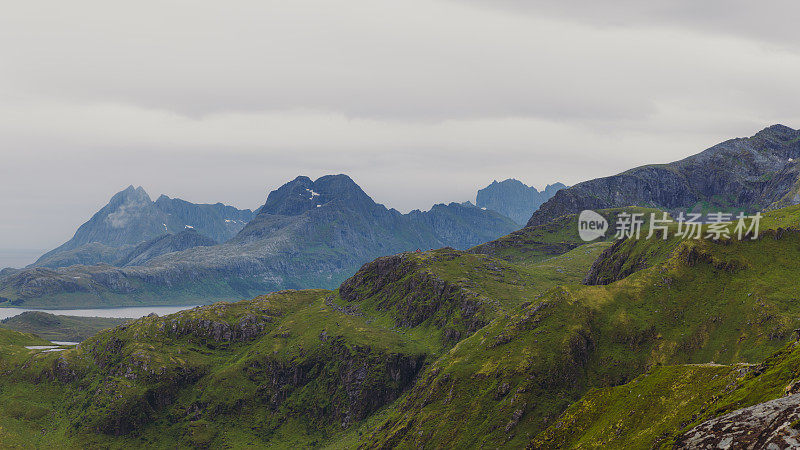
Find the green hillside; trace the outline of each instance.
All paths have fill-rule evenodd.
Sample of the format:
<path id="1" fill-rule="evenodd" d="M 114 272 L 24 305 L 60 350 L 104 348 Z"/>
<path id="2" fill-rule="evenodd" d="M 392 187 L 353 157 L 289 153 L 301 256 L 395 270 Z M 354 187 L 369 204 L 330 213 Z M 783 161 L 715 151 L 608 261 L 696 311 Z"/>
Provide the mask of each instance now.
<path id="1" fill-rule="evenodd" d="M 38 311 L 28 311 L 16 316 L 0 321 L 0 327 L 32 334 L 51 341 L 58 341 L 79 342 L 92 336 L 101 330 L 114 327 L 126 323 L 129 319 L 93 317 L 85 317 L 56 315 Z"/>
<path id="2" fill-rule="evenodd" d="M 576 237 L 575 216 L 560 219 L 559 225 L 529 228 L 466 252 L 447 249 L 385 257 L 366 264 L 337 290 L 284 291 L 237 303 L 219 303 L 163 317 L 148 317 L 101 332 L 73 349 L 54 353 L 26 349 L 13 341 L 0 344 L 6 363 L 0 383 L 0 438 L 19 446 L 128 447 L 381 447 L 582 447 L 600 444 L 637 448 L 671 442 L 691 425 L 734 408 L 775 398 L 793 377 L 793 358 L 771 359 L 770 368 L 754 378 L 744 363 L 759 363 L 785 347 L 800 322 L 800 267 L 800 231 L 787 227 L 800 222 L 799 206 L 768 213 L 760 240 L 682 241 L 676 238 L 582 244 Z M 609 284 L 582 285 L 585 278 Z"/>

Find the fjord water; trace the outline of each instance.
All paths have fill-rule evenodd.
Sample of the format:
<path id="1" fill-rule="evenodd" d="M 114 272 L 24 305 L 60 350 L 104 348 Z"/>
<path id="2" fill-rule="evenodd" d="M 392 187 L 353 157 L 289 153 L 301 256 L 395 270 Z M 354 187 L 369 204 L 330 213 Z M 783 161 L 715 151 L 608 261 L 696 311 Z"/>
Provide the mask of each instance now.
<path id="1" fill-rule="evenodd" d="M 152 313 L 158 314 L 159 316 L 171 314 L 184 310 L 193 308 L 198 305 L 184 305 L 180 306 L 153 306 L 131 307 L 106 308 L 86 309 L 46 309 L 10 308 L 0 308 L 0 321 L 29 311 L 40 311 L 52 314 L 61 315 L 85 317 L 124 318 L 129 318 L 136 319 Z"/>

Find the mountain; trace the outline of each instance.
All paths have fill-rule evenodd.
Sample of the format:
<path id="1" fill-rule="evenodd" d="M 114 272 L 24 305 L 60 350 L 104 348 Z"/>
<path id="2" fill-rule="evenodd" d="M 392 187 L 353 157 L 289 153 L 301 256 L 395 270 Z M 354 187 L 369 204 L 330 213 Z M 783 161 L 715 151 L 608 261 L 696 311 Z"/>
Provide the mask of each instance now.
<path id="1" fill-rule="evenodd" d="M 669 238 L 583 243 L 578 235 L 578 215 L 562 216 L 547 224 L 527 228 L 464 252 L 447 248 L 385 256 L 367 263 L 335 290 L 286 290 L 244 301 L 203 306 L 162 317 L 153 315 L 101 332 L 75 347 L 28 348 L 47 344 L 33 336 L 0 329 L 0 397 L 0 438 L 10 447 L 320 448 L 726 448 L 734 441 L 752 448 L 791 447 L 798 438 L 800 348 L 794 336 L 800 314 L 798 291 L 800 247 L 800 206 L 765 212 L 759 239 L 682 240 L 669 233 Z M 598 262 L 617 279 L 609 284 L 587 285 L 581 281 Z M 293 212 L 314 210 L 285 205 L 273 211 Z M 614 264 L 628 256 L 636 271 Z M 307 188 L 323 195 L 316 183 Z M 602 210 L 607 217 L 622 211 Z"/>
<path id="2" fill-rule="evenodd" d="M 518 228 L 511 220 L 495 212 L 464 204 L 435 205 L 430 211 L 404 214 L 376 203 L 347 175 L 328 175 L 312 181 L 309 177 L 298 177 L 271 193 L 255 217 L 227 242 L 212 246 L 194 245 L 184 250 L 158 254 L 170 249 L 177 237 L 165 237 L 132 250 L 136 257 L 119 257 L 127 266 L 89 265 L 53 269 L 41 267 L 10 273 L 0 279 L 0 294 L 8 304 L 46 307 L 153 304 L 178 304 L 238 299 L 285 288 L 335 287 L 363 264 L 377 257 L 410 250 L 450 247 L 464 249 L 508 233 Z M 131 254 L 131 248 L 126 246 L 126 254 Z"/>
<path id="3" fill-rule="evenodd" d="M 137 245 L 168 233 L 175 234 L 191 228 L 217 242 L 223 242 L 234 236 L 254 216 L 251 210 L 241 210 L 221 204 L 195 204 L 163 195 L 153 202 L 143 188 L 130 186 L 116 195 L 88 221 L 79 227 L 75 234 L 70 240 L 39 258 L 32 266 L 55 268 L 80 264 L 89 265 L 102 263 L 114 264 Z"/>
<path id="4" fill-rule="evenodd" d="M 587 209 L 598 209 L 633 205 L 658 208 L 672 212 L 685 211 L 704 212 L 719 211 L 739 211 L 752 212 L 800 203 L 800 131 L 781 125 L 773 125 L 748 138 L 732 139 L 714 146 L 696 155 L 668 164 L 649 165 L 632 169 L 617 175 L 586 181 L 560 191 L 533 213 L 527 225 L 531 226 L 546 223 L 557 217 Z"/>
<path id="5" fill-rule="evenodd" d="M 353 304 L 373 304 L 430 317 L 437 323 L 447 323 L 428 311 L 445 310 L 444 317 L 461 318 L 466 310 L 479 317 L 491 298 L 501 316 L 478 324 L 422 372 L 407 394 L 362 435 L 364 448 L 416 447 L 567 448 L 672 448 L 670 442 L 693 436 L 692 427 L 710 418 L 797 391 L 798 353 L 787 355 L 783 349 L 800 317 L 800 305 L 792 299 L 797 289 L 798 269 L 790 262 L 800 256 L 800 231 L 786 228 L 800 220 L 800 207 L 765 214 L 763 234 L 756 240 L 629 240 L 596 258 L 618 261 L 615 253 L 642 256 L 643 265 L 609 285 L 589 286 L 574 282 L 575 272 L 588 270 L 578 257 L 592 251 L 598 243 L 579 246 L 557 258 L 538 263 L 555 265 L 553 274 L 523 272 L 525 255 L 541 255 L 537 247 L 562 235 L 564 244 L 573 242 L 577 216 L 561 217 L 555 222 L 522 230 L 532 239 L 502 239 L 486 247 L 514 262 L 507 265 L 493 257 L 476 268 L 457 255 L 430 255 L 438 269 L 423 269 L 445 284 L 451 279 L 457 286 L 477 290 L 486 285 L 486 299 L 451 304 L 455 287 L 428 290 L 445 294 L 430 302 L 426 285 L 385 269 L 366 286 L 351 290 L 347 281 L 338 292 Z M 789 421 L 769 423 L 769 417 L 747 426 L 747 414 L 738 414 L 737 435 L 747 436 L 749 431 L 772 427 L 779 435 Z M 725 427 L 708 424 L 695 430 L 725 443 Z M 795 409 L 786 408 L 775 418 L 788 417 Z M 396 272 L 406 271 L 409 264 L 395 263 Z M 543 288 L 538 295 L 524 289 L 531 287 Z M 372 310 L 361 306 L 359 310 L 368 318 Z M 397 323 L 407 327 L 419 322 Z M 489 284 L 492 279 L 504 286 Z"/>
<path id="6" fill-rule="evenodd" d="M 515 230 L 518 226 L 501 215 L 491 211 L 485 211 L 468 202 L 462 203 L 436 204 L 428 211 L 413 210 L 407 216 L 415 228 L 427 231 L 437 237 L 438 243 L 421 247 L 424 248 L 437 248 L 445 246 L 460 249 L 466 249 L 478 244 L 495 239 L 500 235 Z M 505 233 L 497 234 L 503 229 Z"/>
<path id="7" fill-rule="evenodd" d="M 527 222 L 531 215 L 535 211 L 545 202 L 551 198 L 560 190 L 567 187 L 561 183 L 556 183 L 549 185 L 541 192 L 534 187 L 530 187 L 515 179 L 507 179 L 501 182 L 494 181 L 488 186 L 478 191 L 476 201 L 477 206 L 499 212 L 522 226 Z"/>
<path id="8" fill-rule="evenodd" d="M 114 265 L 119 266 L 132 266 L 141 265 L 159 256 L 170 253 L 186 250 L 190 248 L 204 246 L 212 246 L 217 245 L 217 242 L 210 238 L 199 233 L 193 229 L 186 229 L 176 234 L 166 234 L 140 244 L 123 257 L 117 260 Z"/>

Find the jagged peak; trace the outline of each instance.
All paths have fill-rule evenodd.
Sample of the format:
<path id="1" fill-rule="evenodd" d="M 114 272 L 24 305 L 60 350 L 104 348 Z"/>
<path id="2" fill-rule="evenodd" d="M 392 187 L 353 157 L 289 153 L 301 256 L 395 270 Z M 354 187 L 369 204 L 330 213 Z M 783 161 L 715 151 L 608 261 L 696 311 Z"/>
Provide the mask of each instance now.
<path id="1" fill-rule="evenodd" d="M 492 185 L 512 185 L 523 186 L 527 188 L 530 188 L 526 184 L 514 178 L 508 178 L 499 182 L 496 180 L 493 181 Z"/>
<path id="2" fill-rule="evenodd" d="M 521 190 L 524 189 L 537 192 L 542 193 L 550 189 L 561 189 L 567 187 L 567 186 L 560 182 L 555 182 L 551 184 L 546 185 L 544 189 L 540 191 L 534 186 L 530 186 L 519 180 L 515 178 L 508 178 L 501 181 L 497 181 L 496 179 L 489 185 L 486 187 L 496 186 L 513 187 Z M 482 190 L 487 188 L 483 188 Z"/>

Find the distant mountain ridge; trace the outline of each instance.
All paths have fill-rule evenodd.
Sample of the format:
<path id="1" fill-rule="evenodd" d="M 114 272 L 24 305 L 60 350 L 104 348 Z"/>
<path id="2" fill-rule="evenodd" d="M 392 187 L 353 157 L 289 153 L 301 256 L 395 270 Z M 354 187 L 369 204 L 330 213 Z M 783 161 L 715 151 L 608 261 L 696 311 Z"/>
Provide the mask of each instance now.
<path id="1" fill-rule="evenodd" d="M 54 307 L 59 305 L 86 306 L 129 304 L 178 304 L 183 302 L 232 300 L 286 288 L 333 287 L 354 273 L 363 264 L 377 257 L 410 250 L 446 247 L 467 248 L 514 231 L 519 226 L 503 215 L 468 204 L 435 205 L 430 211 L 405 214 L 376 203 L 347 175 L 328 175 L 315 180 L 301 176 L 270 193 L 263 207 L 234 237 L 218 245 L 196 245 L 180 250 L 175 246 L 177 237 L 156 237 L 136 248 L 126 247 L 128 254 L 137 253 L 122 268 L 105 265 L 79 265 L 57 269 L 35 268 L 8 273 L 0 279 L 0 295 L 7 304 Z M 133 204 L 149 208 L 140 193 L 133 189 Z M 202 234 L 202 226 L 196 226 L 194 230 Z M 126 214 L 136 208 L 122 208 Z"/>
<path id="2" fill-rule="evenodd" d="M 534 187 L 526 185 L 520 181 L 512 178 L 499 182 L 495 180 L 488 186 L 477 192 L 476 202 L 477 206 L 496 211 L 510 218 L 522 226 L 527 222 L 531 215 L 535 211 L 545 202 L 554 196 L 558 191 L 567 187 L 567 186 L 559 182 L 546 186 L 544 190 L 540 192 Z"/>
<path id="3" fill-rule="evenodd" d="M 217 242 L 224 242 L 234 236 L 254 215 L 250 209 L 242 210 L 222 204 L 196 204 L 162 195 L 154 202 L 142 187 L 135 188 L 131 186 L 114 195 L 108 203 L 79 228 L 70 240 L 39 258 L 32 266 L 57 268 L 78 264 L 92 265 L 100 263 L 113 264 L 139 244 L 166 234 L 178 234 L 190 228 Z"/>
<path id="4" fill-rule="evenodd" d="M 748 138 L 731 139 L 685 159 L 667 164 L 646 165 L 612 176 L 586 181 L 560 191 L 532 214 L 526 226 L 533 226 L 547 223 L 558 217 L 588 209 L 598 209 L 631 206 L 653 207 L 671 211 L 693 211 L 700 212 L 738 210 L 750 212 L 800 204 L 800 131 L 781 125 L 773 125 Z"/>
<path id="5" fill-rule="evenodd" d="M 159 256 L 170 253 L 186 250 L 190 248 L 204 246 L 212 246 L 218 243 L 210 238 L 199 233 L 193 229 L 187 229 L 176 234 L 166 234 L 139 244 L 125 256 L 115 261 L 115 265 L 120 266 L 131 266 L 142 265 Z"/>

